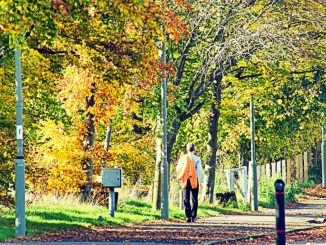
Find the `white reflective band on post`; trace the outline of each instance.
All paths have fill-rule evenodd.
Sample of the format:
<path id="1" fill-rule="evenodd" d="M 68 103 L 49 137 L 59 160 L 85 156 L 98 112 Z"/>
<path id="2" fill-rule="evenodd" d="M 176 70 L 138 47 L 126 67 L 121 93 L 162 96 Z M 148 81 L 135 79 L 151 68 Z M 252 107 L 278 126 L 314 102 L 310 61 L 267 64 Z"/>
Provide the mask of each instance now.
<path id="1" fill-rule="evenodd" d="M 21 125 L 17 125 L 17 129 L 16 134 L 17 139 L 23 139 L 23 126 Z"/>

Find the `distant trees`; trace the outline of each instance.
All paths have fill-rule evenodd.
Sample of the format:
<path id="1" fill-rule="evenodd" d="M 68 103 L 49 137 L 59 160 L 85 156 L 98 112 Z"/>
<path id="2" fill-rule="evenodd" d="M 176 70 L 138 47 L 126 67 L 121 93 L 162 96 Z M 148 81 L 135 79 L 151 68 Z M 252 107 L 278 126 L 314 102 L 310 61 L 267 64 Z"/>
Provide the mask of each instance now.
<path id="1" fill-rule="evenodd" d="M 184 37 L 181 45 L 171 45 L 168 50 L 170 53 L 168 57 L 176 69 L 176 76 L 170 79 L 174 87 L 171 92 L 175 97 L 169 110 L 168 159 L 171 163 L 173 148 L 180 128 L 183 123 L 201 110 L 206 103 L 211 103 L 212 107 L 210 115 L 208 151 L 206 157 L 206 173 L 209 177 L 205 186 L 206 198 L 212 201 L 214 186 L 214 175 L 216 159 L 216 146 L 219 114 L 227 116 L 223 110 L 223 98 L 230 96 L 234 98 L 240 95 L 238 90 L 243 89 L 241 102 L 248 101 L 250 94 L 257 94 L 261 91 L 276 93 L 275 89 L 266 91 L 270 79 L 274 80 L 274 88 L 283 84 L 270 76 L 282 76 L 282 68 L 288 72 L 303 68 L 308 64 L 322 58 L 318 50 L 322 51 L 324 21 L 321 4 L 315 1 L 309 1 L 309 4 L 292 1 L 281 2 L 273 1 L 194 1 L 192 5 L 192 10 L 183 13 L 184 19 L 190 33 L 190 37 Z M 248 131 L 248 125 L 242 123 L 244 132 L 233 131 L 237 143 L 240 137 Z M 284 84 L 289 83 L 288 77 L 283 77 Z M 222 126 L 233 128 L 234 123 Z M 261 75 L 270 72 L 268 76 Z M 227 82 L 231 77 L 233 82 Z"/>

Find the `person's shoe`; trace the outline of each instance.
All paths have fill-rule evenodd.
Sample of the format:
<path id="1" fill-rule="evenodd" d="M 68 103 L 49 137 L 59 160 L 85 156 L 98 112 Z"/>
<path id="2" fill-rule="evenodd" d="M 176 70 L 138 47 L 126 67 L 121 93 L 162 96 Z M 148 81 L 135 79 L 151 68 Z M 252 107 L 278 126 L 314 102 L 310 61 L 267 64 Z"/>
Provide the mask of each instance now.
<path id="1" fill-rule="evenodd" d="M 191 218 L 191 222 L 195 222 L 197 219 L 197 217 L 193 218 Z"/>
<path id="2" fill-rule="evenodd" d="M 192 220 L 193 219 L 189 218 L 185 221 L 188 223 L 192 222 Z"/>

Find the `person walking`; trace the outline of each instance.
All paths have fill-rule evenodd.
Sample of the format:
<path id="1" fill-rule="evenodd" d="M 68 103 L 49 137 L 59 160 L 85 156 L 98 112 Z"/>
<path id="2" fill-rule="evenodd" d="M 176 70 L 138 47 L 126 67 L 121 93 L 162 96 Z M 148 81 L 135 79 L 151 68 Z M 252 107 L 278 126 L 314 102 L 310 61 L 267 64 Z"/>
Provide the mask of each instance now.
<path id="1" fill-rule="evenodd" d="M 176 170 L 177 172 L 177 178 L 180 182 L 183 188 L 183 192 L 185 212 L 187 222 L 195 222 L 197 218 L 198 202 L 198 196 L 199 188 L 203 188 L 204 179 L 204 175 L 201 160 L 199 157 L 194 154 L 195 145 L 192 143 L 188 143 L 186 149 L 187 147 L 187 153 L 181 156 L 178 162 Z M 191 203 L 190 200 L 190 193 L 191 195 Z"/>

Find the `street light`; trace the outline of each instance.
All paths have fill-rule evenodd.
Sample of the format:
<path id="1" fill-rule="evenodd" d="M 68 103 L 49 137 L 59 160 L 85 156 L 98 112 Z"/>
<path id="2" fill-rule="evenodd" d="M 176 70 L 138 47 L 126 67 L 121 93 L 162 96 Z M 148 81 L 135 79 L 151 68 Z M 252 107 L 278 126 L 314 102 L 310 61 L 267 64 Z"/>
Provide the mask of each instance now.
<path id="1" fill-rule="evenodd" d="M 163 155 L 162 160 L 163 158 L 162 171 L 162 189 L 161 187 L 162 193 L 162 219 L 166 221 L 169 217 L 169 205 L 168 184 L 168 178 L 169 174 L 168 173 L 167 152 L 167 119 L 166 121 L 167 115 L 167 111 L 166 92 L 167 88 L 166 79 L 166 71 L 164 67 L 162 74 L 162 85 L 161 92 L 162 102 L 163 132 L 163 141 L 162 139 L 163 147 Z M 163 41 L 162 44 L 162 62 L 164 66 L 166 63 L 166 56 L 165 45 Z"/>
<path id="2" fill-rule="evenodd" d="M 251 95 L 250 100 L 250 118 L 251 138 L 251 159 L 250 164 L 251 178 L 250 182 L 251 190 L 252 191 L 248 194 L 252 197 L 250 198 L 251 204 L 251 210 L 254 211 L 258 211 L 258 194 L 257 173 L 256 153 L 255 146 L 255 138 L 254 140 L 255 135 L 255 131 L 254 112 L 254 108 L 253 95 Z"/>
<path id="3" fill-rule="evenodd" d="M 322 141 L 321 146 L 322 164 L 322 187 L 325 188 L 326 186 L 326 123 L 323 123 L 322 128 Z"/>
<path id="4" fill-rule="evenodd" d="M 17 154 L 15 166 L 15 187 L 16 209 L 16 217 L 15 221 L 16 229 L 16 236 L 25 236 L 26 232 L 25 209 L 25 163 L 23 153 L 23 110 L 22 87 L 22 80 L 21 57 L 21 52 L 16 45 L 15 54 L 15 66 L 16 88 L 16 128 L 17 150 Z M 29 31 L 25 33 L 24 38 L 25 40 L 30 36 L 31 32 L 34 28 L 34 23 L 32 23 L 29 28 Z"/>
<path id="5" fill-rule="evenodd" d="M 25 165 L 23 153 L 23 116 L 22 89 L 22 85 L 21 62 L 21 54 L 20 50 L 16 47 L 15 54 L 15 65 L 16 87 L 16 128 L 17 150 L 17 154 L 15 168 L 16 173 L 15 178 L 15 186 L 16 208 L 16 218 L 15 222 L 16 228 L 16 236 L 25 236 L 25 228 L 26 224 L 25 219 Z"/>

